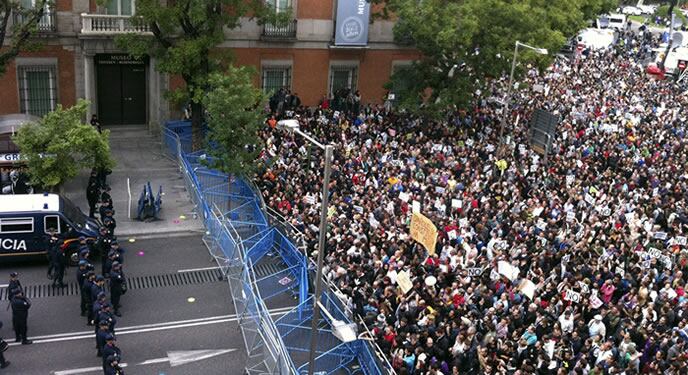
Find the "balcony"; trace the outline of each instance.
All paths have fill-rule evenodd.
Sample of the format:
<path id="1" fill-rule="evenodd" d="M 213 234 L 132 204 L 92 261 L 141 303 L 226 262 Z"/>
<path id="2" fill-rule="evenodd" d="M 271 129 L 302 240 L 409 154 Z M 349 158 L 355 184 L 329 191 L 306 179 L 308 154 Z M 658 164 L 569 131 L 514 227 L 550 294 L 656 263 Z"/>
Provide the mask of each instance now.
<path id="1" fill-rule="evenodd" d="M 284 25 L 264 24 L 263 27 L 261 37 L 262 40 L 277 41 L 294 41 L 296 38 L 297 24 L 297 20 L 295 19 Z"/>
<path id="2" fill-rule="evenodd" d="M 39 20 L 36 26 L 38 34 L 43 34 L 52 33 L 56 31 L 56 21 L 55 12 L 51 10 L 46 10 L 43 15 Z M 28 17 L 28 16 L 18 13 L 13 13 L 13 19 L 14 25 L 23 24 Z"/>
<path id="3" fill-rule="evenodd" d="M 132 16 L 109 15 L 95 14 L 89 14 L 81 13 L 82 23 L 81 33 L 91 35 L 112 35 L 130 33 L 150 33 L 149 26 L 138 22 L 139 18 Z"/>

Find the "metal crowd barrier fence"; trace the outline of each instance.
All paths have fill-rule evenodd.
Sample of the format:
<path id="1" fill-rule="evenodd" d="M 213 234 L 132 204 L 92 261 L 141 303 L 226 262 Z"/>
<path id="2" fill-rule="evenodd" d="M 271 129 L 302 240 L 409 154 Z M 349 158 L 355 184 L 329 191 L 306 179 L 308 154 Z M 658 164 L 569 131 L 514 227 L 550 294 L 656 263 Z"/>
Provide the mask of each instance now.
<path id="1" fill-rule="evenodd" d="M 202 216 L 206 231 L 204 242 L 228 281 L 248 356 L 245 370 L 246 374 L 304 374 L 308 369 L 307 355 L 311 335 L 319 335 L 314 371 L 319 374 L 376 374 L 395 374 L 390 364 L 374 354 L 375 349 L 368 340 L 359 339 L 344 343 L 334 335 L 331 327 L 333 318 L 348 324 L 355 319 L 348 306 L 337 294 L 342 294 L 332 285 L 323 292 L 321 303 L 327 312 L 319 323 L 317 332 L 312 332 L 313 297 L 309 293 L 309 263 L 303 234 L 276 212 L 265 206 L 260 191 L 252 184 L 209 168 L 213 159 L 202 152 L 191 152 L 190 132 L 177 122 L 170 127 L 163 127 L 161 136 L 162 152 L 177 162 L 197 214 Z M 276 321 L 272 319 L 265 302 L 286 293 L 298 298 L 298 304 Z M 266 276 L 256 277 L 255 268 L 260 262 L 276 260 L 282 268 Z M 292 240 L 300 240 L 300 250 Z"/>

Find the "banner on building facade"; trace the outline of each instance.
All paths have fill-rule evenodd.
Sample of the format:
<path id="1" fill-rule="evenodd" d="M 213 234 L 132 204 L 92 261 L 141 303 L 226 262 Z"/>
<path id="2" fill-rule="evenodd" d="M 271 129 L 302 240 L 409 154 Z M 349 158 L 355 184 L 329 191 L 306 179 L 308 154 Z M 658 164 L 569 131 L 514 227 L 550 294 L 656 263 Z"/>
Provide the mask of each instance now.
<path id="1" fill-rule="evenodd" d="M 368 41 L 368 36 L 370 12 L 370 3 L 365 0 L 338 0 L 337 5 L 336 29 L 335 36 L 335 45 L 366 46 Z"/>
<path id="2" fill-rule="evenodd" d="M 412 238 L 424 246 L 430 255 L 434 255 L 438 232 L 436 227 L 431 220 L 419 212 L 414 212 L 412 216 L 410 230 Z"/>

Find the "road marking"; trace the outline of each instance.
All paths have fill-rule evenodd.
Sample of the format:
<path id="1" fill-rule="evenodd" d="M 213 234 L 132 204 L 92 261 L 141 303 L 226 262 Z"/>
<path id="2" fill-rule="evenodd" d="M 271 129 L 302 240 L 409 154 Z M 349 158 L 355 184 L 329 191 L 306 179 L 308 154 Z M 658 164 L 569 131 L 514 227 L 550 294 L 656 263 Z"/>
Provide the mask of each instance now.
<path id="1" fill-rule="evenodd" d="M 235 313 L 231 315 L 227 315 L 186 320 L 182 321 L 170 322 L 124 327 L 117 329 L 117 335 L 123 335 L 150 332 L 191 327 L 237 321 L 239 319 Z M 76 332 L 50 335 L 29 337 L 35 343 L 46 343 L 67 341 L 94 338 L 95 334 L 91 331 Z M 281 315 L 293 309 L 292 307 L 274 309 L 269 311 L 271 316 Z M 8 346 L 16 346 L 22 344 L 13 342 Z"/>
<path id="2" fill-rule="evenodd" d="M 92 372 L 101 371 L 102 373 L 103 369 L 102 366 L 98 366 L 100 367 L 92 367 L 75 369 L 59 371 L 52 372 L 52 374 L 57 375 L 70 375 L 87 373 Z M 128 364 L 126 363 L 120 363 L 120 366 L 124 368 L 128 366 Z"/>
<path id="3" fill-rule="evenodd" d="M 0 284 L 0 288 L 5 288 L 9 286 L 9 284 Z"/>
<path id="4" fill-rule="evenodd" d="M 193 269 L 186 269 L 178 270 L 177 272 L 179 273 L 192 272 L 217 269 L 221 268 L 216 266 L 214 267 L 197 268 Z"/>
<path id="5" fill-rule="evenodd" d="M 143 366 L 152 364 L 165 363 L 169 362 L 171 367 L 174 367 L 190 363 L 207 359 L 224 354 L 236 351 L 238 349 L 226 349 L 222 350 L 201 350 L 179 351 L 171 351 L 167 352 L 167 357 L 146 360 L 137 364 L 139 366 Z M 87 373 L 91 372 L 102 371 L 102 367 L 90 367 L 86 368 L 82 368 L 65 370 L 53 372 L 54 375 L 71 375 Z M 127 367 L 128 363 L 121 363 L 120 367 Z"/>

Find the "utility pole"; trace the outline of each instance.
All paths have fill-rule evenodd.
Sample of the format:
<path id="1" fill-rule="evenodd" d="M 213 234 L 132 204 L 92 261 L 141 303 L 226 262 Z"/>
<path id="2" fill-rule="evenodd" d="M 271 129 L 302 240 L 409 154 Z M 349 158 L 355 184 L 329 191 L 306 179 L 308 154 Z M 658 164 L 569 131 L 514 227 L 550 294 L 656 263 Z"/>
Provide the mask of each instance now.
<path id="1" fill-rule="evenodd" d="M 671 0 L 668 10 L 668 15 L 670 19 L 669 35 L 669 39 L 663 58 L 659 67 L 663 72 L 665 68 L 665 63 L 669 53 L 672 47 L 673 29 L 674 19 L 674 15 L 673 10 L 676 4 L 677 0 Z"/>

